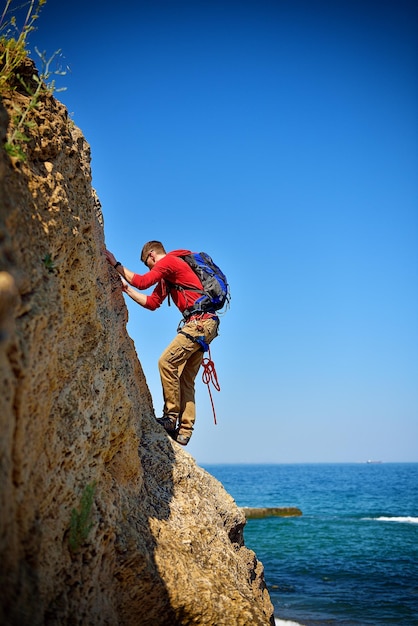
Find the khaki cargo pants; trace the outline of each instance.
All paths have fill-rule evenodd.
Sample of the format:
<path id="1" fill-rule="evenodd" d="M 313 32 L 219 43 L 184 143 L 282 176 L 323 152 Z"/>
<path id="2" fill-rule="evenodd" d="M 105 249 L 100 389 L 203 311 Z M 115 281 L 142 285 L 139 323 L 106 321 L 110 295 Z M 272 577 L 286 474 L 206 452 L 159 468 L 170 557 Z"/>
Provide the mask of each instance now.
<path id="1" fill-rule="evenodd" d="M 200 345 L 180 332 L 161 355 L 158 363 L 163 392 L 164 404 L 163 415 L 175 419 L 182 435 L 191 436 L 196 416 L 195 399 L 195 379 L 203 360 L 204 354 Z M 219 323 L 218 319 L 209 318 L 201 320 L 192 320 L 185 324 L 181 330 L 192 337 L 203 337 L 207 345 L 217 336 Z"/>

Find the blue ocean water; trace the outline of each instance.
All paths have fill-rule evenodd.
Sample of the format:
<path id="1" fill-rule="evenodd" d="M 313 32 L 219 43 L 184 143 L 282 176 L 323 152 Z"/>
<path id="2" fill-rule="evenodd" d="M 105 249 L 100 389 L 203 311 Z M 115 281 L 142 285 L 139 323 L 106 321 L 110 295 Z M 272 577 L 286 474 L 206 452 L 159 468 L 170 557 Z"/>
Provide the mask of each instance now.
<path id="1" fill-rule="evenodd" d="M 292 622 L 306 626 L 382 626 L 387 625 L 418 626 L 418 464 L 363 463 L 359 464 L 232 465 L 205 465 L 205 469 L 219 480 L 240 506 L 260 507 L 269 506 L 296 506 L 302 510 L 302 517 L 248 520 L 244 532 L 246 546 L 254 550 L 264 566 L 266 581 L 274 607 L 277 625 Z"/>

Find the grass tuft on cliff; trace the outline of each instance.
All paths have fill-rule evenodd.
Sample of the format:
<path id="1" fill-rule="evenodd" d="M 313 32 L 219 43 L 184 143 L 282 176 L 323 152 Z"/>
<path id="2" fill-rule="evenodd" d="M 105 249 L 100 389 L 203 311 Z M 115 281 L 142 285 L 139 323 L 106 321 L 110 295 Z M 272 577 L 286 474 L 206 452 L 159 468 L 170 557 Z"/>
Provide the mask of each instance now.
<path id="1" fill-rule="evenodd" d="M 96 483 L 87 484 L 83 491 L 81 498 L 79 509 L 72 509 L 70 522 L 69 537 L 69 547 L 72 552 L 76 552 L 86 541 L 89 533 L 93 526 L 92 517 L 92 508 L 96 487 Z"/>
<path id="2" fill-rule="evenodd" d="M 41 96 L 45 94 L 52 94 L 56 89 L 54 80 L 50 80 L 53 74 L 65 75 L 65 71 L 58 69 L 53 72 L 50 67 L 53 61 L 62 51 L 55 52 L 50 58 L 35 48 L 43 69 L 40 73 L 33 71 L 28 52 L 28 36 L 34 29 L 42 7 L 46 4 L 46 0 L 32 0 L 15 8 L 12 0 L 6 0 L 6 4 L 0 19 L 0 97 L 12 96 L 13 92 L 17 91 L 27 97 L 25 103 L 21 105 L 14 103 L 7 139 L 4 147 L 9 155 L 23 161 L 26 160 L 24 145 L 30 141 L 29 130 L 34 127 L 34 123 L 31 119 L 31 112 L 38 107 Z M 19 15 L 23 20 L 23 24 L 19 27 Z"/>

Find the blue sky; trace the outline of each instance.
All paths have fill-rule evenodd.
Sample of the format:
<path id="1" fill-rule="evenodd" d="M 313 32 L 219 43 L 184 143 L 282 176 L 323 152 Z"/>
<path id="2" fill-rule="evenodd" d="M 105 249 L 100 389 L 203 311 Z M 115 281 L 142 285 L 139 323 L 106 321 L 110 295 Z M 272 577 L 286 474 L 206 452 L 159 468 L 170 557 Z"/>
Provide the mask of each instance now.
<path id="1" fill-rule="evenodd" d="M 134 271 L 144 271 L 138 257 L 144 242 L 155 238 L 164 242 L 167 249 L 186 248 L 208 251 L 228 275 L 232 293 L 231 308 L 222 319 L 220 335 L 211 346 L 221 390 L 213 392 L 218 423 L 215 427 L 207 388 L 197 379 L 198 413 L 195 432 L 187 449 L 200 464 L 222 462 L 283 462 L 418 461 L 418 66 L 417 4 L 403 0 L 367 2 L 323 0 L 143 2 L 123 3 L 73 0 L 67 8 L 59 0 L 48 0 L 29 43 L 50 55 L 61 48 L 63 64 L 70 68 L 56 83 L 67 90 L 57 94 L 91 145 L 93 181 L 103 207 L 106 243 L 120 261 Z M 129 311 L 128 332 L 133 339 L 152 394 L 157 415 L 161 415 L 162 401 L 157 365 L 159 355 L 175 333 L 180 316 L 173 306 L 152 313 L 127 300 Z"/>

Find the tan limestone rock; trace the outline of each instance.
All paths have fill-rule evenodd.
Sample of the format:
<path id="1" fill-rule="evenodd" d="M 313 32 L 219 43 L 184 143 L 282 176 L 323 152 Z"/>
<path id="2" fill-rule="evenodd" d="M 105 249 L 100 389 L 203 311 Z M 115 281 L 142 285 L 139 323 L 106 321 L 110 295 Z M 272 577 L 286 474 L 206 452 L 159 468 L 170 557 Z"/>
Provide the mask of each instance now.
<path id="1" fill-rule="evenodd" d="M 132 341 L 126 332 L 127 312 L 118 278 L 103 257 L 104 235 L 100 204 L 91 186 L 90 149 L 81 133 L 68 118 L 66 108 L 50 96 L 43 96 L 31 115 L 36 124 L 30 132 L 26 163 L 11 158 L 0 149 L 0 512 L 0 624 L 5 625 L 177 625 L 262 625 L 272 623 L 272 607 L 264 581 L 262 566 L 243 543 L 244 514 L 216 480 L 198 466 L 186 451 L 170 440 L 155 421 L 152 400 Z M 0 103 L 0 133 L 3 146 L 8 120 L 5 109 L 11 113 L 15 97 L 24 107 L 26 95 L 15 92 Z"/>

